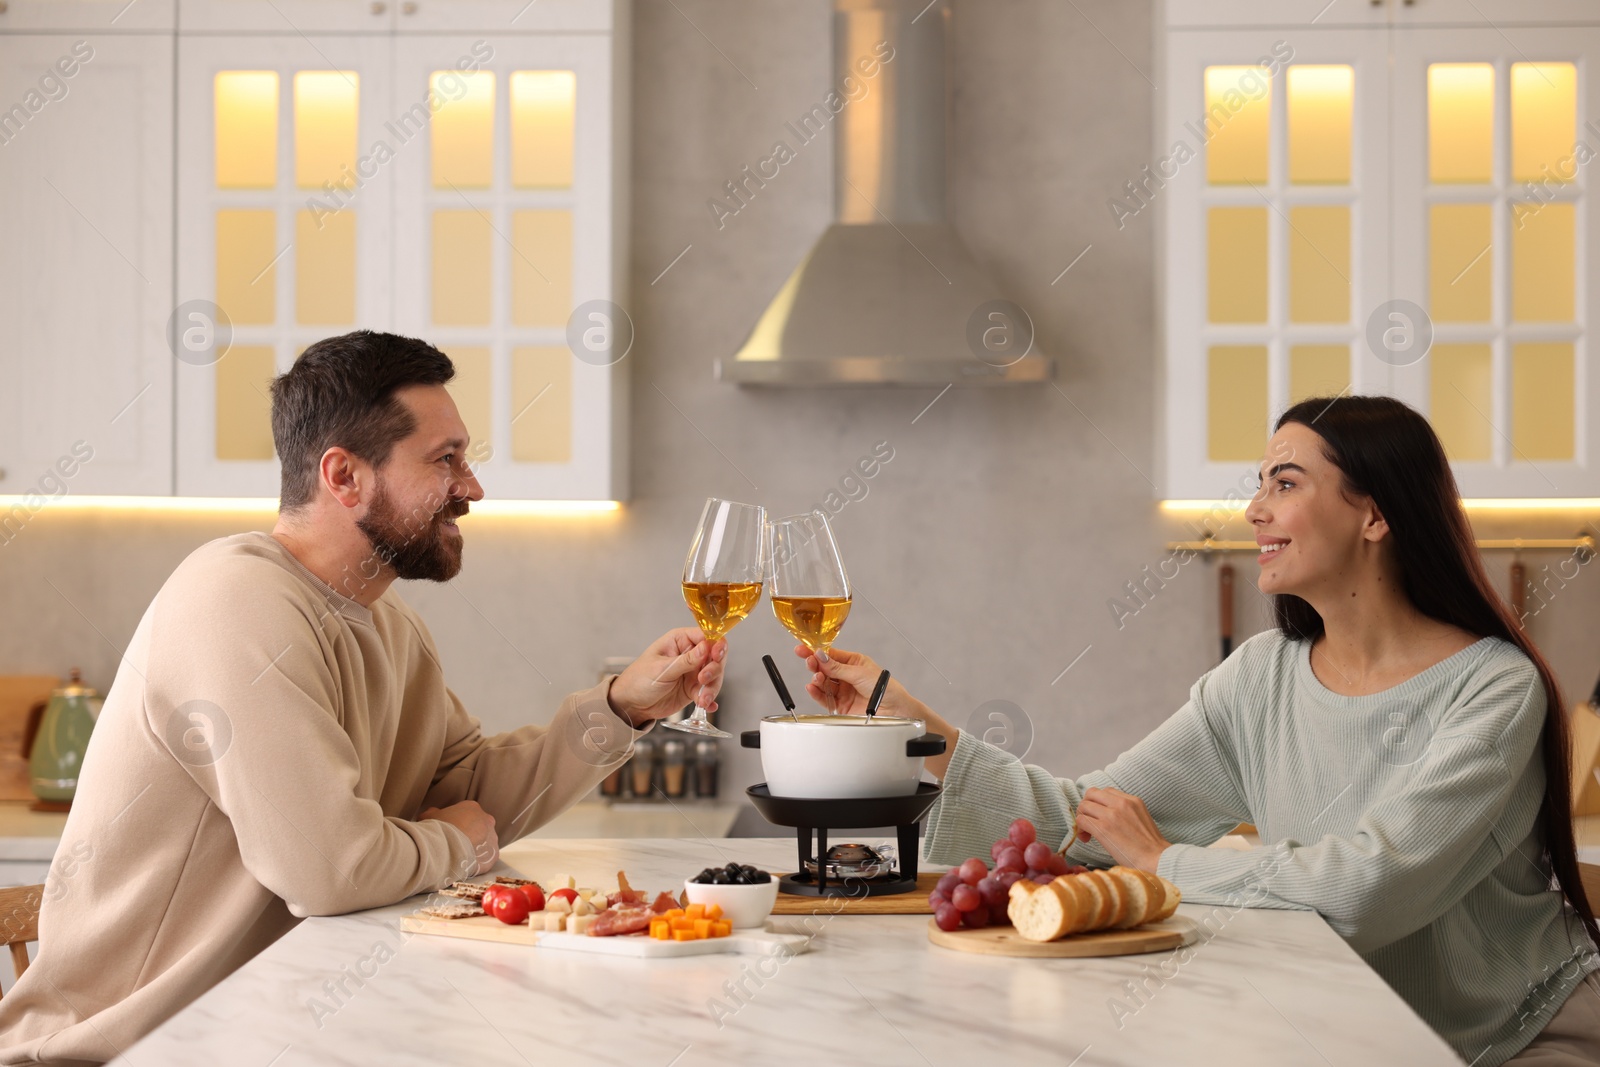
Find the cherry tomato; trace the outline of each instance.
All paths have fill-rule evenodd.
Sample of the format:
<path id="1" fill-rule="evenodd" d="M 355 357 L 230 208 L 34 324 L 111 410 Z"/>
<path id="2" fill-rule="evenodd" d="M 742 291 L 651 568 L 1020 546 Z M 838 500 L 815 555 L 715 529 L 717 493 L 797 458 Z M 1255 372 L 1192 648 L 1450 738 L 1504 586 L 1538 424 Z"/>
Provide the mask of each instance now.
<path id="1" fill-rule="evenodd" d="M 485 891 L 483 905 L 485 911 L 500 921 L 510 925 L 518 925 L 526 922 L 530 913 L 528 897 L 515 886 L 495 886 Z"/>
<path id="2" fill-rule="evenodd" d="M 531 913 L 544 910 L 546 903 L 545 895 L 541 887 L 536 884 L 529 884 L 518 887 L 528 902 L 528 909 Z"/>
<path id="3" fill-rule="evenodd" d="M 549 899 L 553 900 L 557 898 L 562 898 L 570 905 L 576 902 L 578 895 L 575 889 L 567 888 L 562 888 L 553 891 L 548 895 Z"/>

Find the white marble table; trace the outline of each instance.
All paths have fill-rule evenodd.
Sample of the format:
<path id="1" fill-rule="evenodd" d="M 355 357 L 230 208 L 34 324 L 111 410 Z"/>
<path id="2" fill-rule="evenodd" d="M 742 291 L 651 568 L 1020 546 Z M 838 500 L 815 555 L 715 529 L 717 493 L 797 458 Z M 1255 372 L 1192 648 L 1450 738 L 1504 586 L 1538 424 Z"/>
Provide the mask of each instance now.
<path id="1" fill-rule="evenodd" d="M 395 906 L 342 917 L 309 919 L 115 1061 L 133 1067 L 300 1067 L 304 1065 L 474 1065 L 616 1064 L 625 1067 L 690 1067 L 695 1064 L 866 1063 L 881 1067 L 1007 1062 L 1093 1065 L 1324 1064 L 1460 1065 L 1460 1060 L 1315 913 L 1180 906 L 1180 912 L 1211 928 L 1164 985 L 1151 978 L 1174 953 L 1078 960 L 1029 960 L 954 953 L 928 944 L 925 916 L 774 918 L 774 929 L 816 930 L 812 951 L 771 965 L 763 978 L 751 957 L 716 955 L 652 962 L 399 933 L 398 918 L 423 903 L 421 896 Z M 785 871 L 795 862 L 793 838 L 706 840 L 523 840 L 503 850 L 507 868 L 538 879 L 571 872 L 583 884 L 612 886 L 619 867 L 642 889 L 665 889 L 708 864 L 735 859 Z M 1144 984 L 1142 1003 L 1127 994 L 1129 982 Z"/>

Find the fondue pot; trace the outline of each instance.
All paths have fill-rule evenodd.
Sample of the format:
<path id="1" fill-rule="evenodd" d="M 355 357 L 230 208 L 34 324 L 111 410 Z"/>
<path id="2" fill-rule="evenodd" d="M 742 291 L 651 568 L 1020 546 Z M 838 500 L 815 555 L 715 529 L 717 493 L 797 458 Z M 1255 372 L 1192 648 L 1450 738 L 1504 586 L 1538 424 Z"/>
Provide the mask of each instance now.
<path id="1" fill-rule="evenodd" d="M 918 891 L 919 821 L 942 794 L 940 785 L 920 782 L 923 758 L 945 752 L 946 738 L 926 731 L 922 720 L 874 715 L 888 687 L 889 671 L 882 671 L 863 715 L 795 715 L 793 701 L 770 654 L 762 660 L 788 715 L 764 717 L 758 730 L 741 733 L 742 745 L 760 750 L 766 781 L 745 790 L 757 810 L 772 824 L 796 828 L 798 865 L 795 872 L 779 879 L 780 892 L 811 897 L 869 897 Z M 857 829 L 894 825 L 899 868 L 887 871 L 883 855 L 856 843 L 829 849 L 829 828 Z M 876 864 L 862 862 L 870 856 L 878 857 Z"/>
<path id="2" fill-rule="evenodd" d="M 945 752 L 946 738 L 926 731 L 923 720 L 873 715 L 787 715 L 762 718 L 759 731 L 746 731 L 740 736 L 743 747 L 759 749 L 767 788 L 771 796 L 825 799 L 851 799 L 908 796 L 918 792 L 923 758 Z"/>

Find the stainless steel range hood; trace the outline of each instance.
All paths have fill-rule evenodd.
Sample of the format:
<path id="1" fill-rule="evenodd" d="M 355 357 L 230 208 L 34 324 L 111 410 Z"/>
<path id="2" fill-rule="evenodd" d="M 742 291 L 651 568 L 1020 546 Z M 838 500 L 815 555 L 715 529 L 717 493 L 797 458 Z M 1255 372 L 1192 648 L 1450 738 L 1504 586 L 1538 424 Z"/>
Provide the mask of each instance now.
<path id="1" fill-rule="evenodd" d="M 793 135 L 810 135 L 832 117 L 836 221 L 823 233 L 767 307 L 736 358 L 714 362 L 717 378 L 747 385 L 796 386 L 864 384 L 1002 384 L 1045 381 L 1054 376 L 1054 361 L 1040 355 L 1026 311 L 1008 302 L 990 276 L 978 266 L 945 216 L 948 5 L 926 0 L 834 0 L 833 108 L 824 102 L 787 130 Z"/>

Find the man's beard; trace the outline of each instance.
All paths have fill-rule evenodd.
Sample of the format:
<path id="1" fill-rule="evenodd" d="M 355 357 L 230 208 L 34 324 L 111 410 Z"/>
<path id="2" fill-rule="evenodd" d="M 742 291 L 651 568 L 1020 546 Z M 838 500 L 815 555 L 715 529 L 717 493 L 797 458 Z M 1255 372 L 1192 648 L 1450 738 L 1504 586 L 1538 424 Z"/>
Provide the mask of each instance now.
<path id="1" fill-rule="evenodd" d="M 453 536 L 445 531 L 445 519 L 466 514 L 469 506 L 465 499 L 449 499 L 434 513 L 424 516 L 419 508 L 408 515 L 401 512 L 391 500 L 383 479 L 378 480 L 376 493 L 365 516 L 355 522 L 371 544 L 375 559 L 391 567 L 400 579 L 448 581 L 459 573 L 462 561 L 462 543 L 458 534 Z"/>

